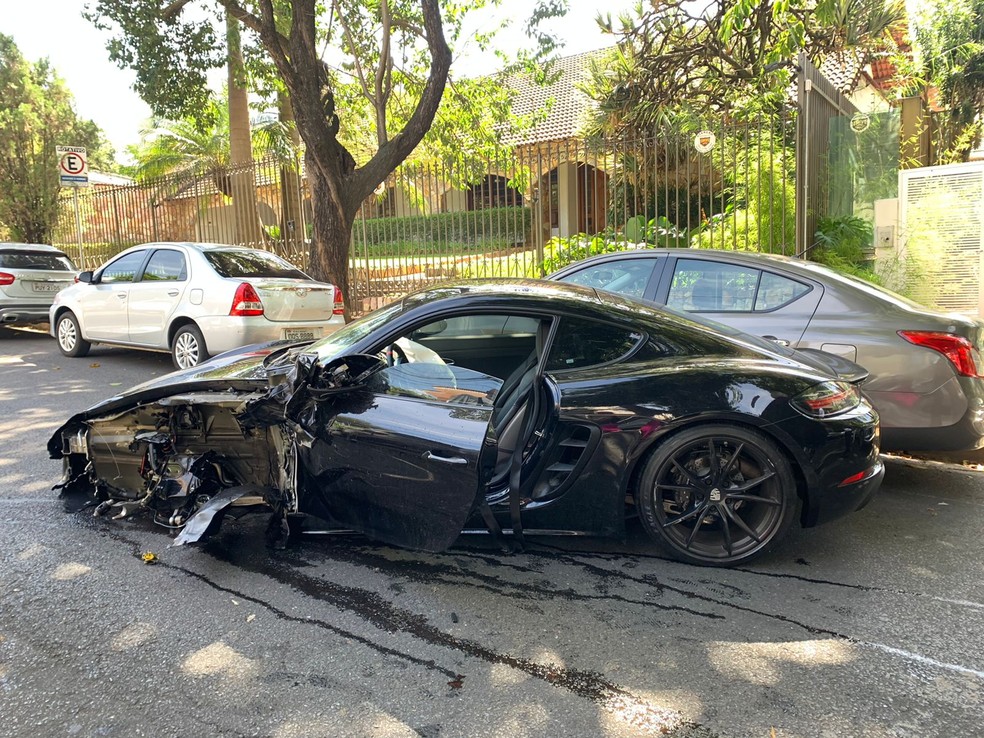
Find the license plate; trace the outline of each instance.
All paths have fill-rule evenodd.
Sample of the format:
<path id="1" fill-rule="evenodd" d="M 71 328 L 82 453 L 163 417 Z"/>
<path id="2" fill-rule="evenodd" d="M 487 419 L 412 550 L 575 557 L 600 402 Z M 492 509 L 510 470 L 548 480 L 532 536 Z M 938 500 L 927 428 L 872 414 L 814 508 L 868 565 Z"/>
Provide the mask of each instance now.
<path id="1" fill-rule="evenodd" d="M 33 282 L 33 292 L 50 293 L 58 292 L 66 286 L 65 284 L 54 282 Z"/>
<path id="2" fill-rule="evenodd" d="M 290 340 L 313 340 L 315 337 L 313 331 L 309 330 L 291 329 L 286 329 L 284 335 L 285 339 Z"/>

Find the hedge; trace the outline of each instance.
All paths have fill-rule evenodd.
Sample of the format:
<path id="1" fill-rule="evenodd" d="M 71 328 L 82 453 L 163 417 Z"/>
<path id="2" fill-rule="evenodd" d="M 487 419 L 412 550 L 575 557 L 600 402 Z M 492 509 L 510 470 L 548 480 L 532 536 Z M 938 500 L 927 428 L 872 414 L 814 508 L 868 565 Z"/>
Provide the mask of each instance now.
<path id="1" fill-rule="evenodd" d="M 461 244 L 473 252 L 475 245 L 491 243 L 513 246 L 528 243 L 531 231 L 532 211 L 524 207 L 501 207 L 480 210 L 397 217 L 369 218 L 356 221 L 353 231 L 354 240 L 357 244 L 366 243 L 372 251 L 379 251 L 381 246 L 392 245 L 395 251 L 403 252 L 407 244 Z"/>

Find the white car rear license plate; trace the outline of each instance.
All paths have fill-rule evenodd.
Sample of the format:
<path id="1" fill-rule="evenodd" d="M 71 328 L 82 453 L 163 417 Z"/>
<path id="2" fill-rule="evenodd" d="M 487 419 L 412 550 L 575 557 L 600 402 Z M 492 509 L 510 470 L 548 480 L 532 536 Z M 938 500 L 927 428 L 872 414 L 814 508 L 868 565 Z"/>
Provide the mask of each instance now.
<path id="1" fill-rule="evenodd" d="M 288 340 L 313 340 L 315 337 L 314 332 L 310 330 L 286 329 L 283 337 Z"/>
<path id="2" fill-rule="evenodd" d="M 50 293 L 59 292 L 66 284 L 55 282 L 33 282 L 33 292 Z"/>

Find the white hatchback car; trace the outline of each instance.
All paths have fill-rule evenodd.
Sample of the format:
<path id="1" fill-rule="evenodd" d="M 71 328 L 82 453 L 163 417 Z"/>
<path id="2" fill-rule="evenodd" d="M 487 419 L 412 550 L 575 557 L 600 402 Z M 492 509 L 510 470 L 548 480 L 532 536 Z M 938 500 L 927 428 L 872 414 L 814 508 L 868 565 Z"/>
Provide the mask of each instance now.
<path id="1" fill-rule="evenodd" d="M 182 369 L 197 365 L 210 356 L 249 344 L 275 340 L 313 340 L 327 335 L 344 324 L 343 296 L 333 285 L 315 281 L 287 261 L 270 252 L 218 244 L 180 243 L 150 243 L 127 249 L 94 272 L 81 272 L 78 283 L 58 293 L 50 310 L 51 331 L 64 355 L 75 357 L 86 356 L 92 343 L 104 343 L 171 352 L 175 366 Z"/>

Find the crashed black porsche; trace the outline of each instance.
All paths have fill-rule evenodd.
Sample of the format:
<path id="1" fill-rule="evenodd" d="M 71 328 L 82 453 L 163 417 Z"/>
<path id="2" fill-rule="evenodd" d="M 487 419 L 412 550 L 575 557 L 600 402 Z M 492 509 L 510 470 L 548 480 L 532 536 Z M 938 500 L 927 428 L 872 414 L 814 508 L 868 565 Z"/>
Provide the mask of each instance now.
<path id="1" fill-rule="evenodd" d="M 76 509 L 86 505 L 114 518 L 144 515 L 176 533 L 176 543 L 194 542 L 217 529 L 225 515 L 261 510 L 271 514 L 268 533 L 274 546 L 286 544 L 288 516 L 301 512 L 395 545 L 437 552 L 450 546 L 463 529 L 481 529 L 522 542 L 523 532 L 621 536 L 628 516 L 637 515 L 654 541 L 682 560 L 715 565 L 742 563 L 768 550 L 795 523 L 810 527 L 865 505 L 882 481 L 876 415 L 855 384 L 802 356 L 775 352 L 743 334 L 727 334 L 678 314 L 574 285 L 502 280 L 448 285 L 413 294 L 313 344 L 279 344 L 248 348 L 138 386 L 69 419 L 49 441 L 50 456 L 65 460 L 61 493 Z"/>

